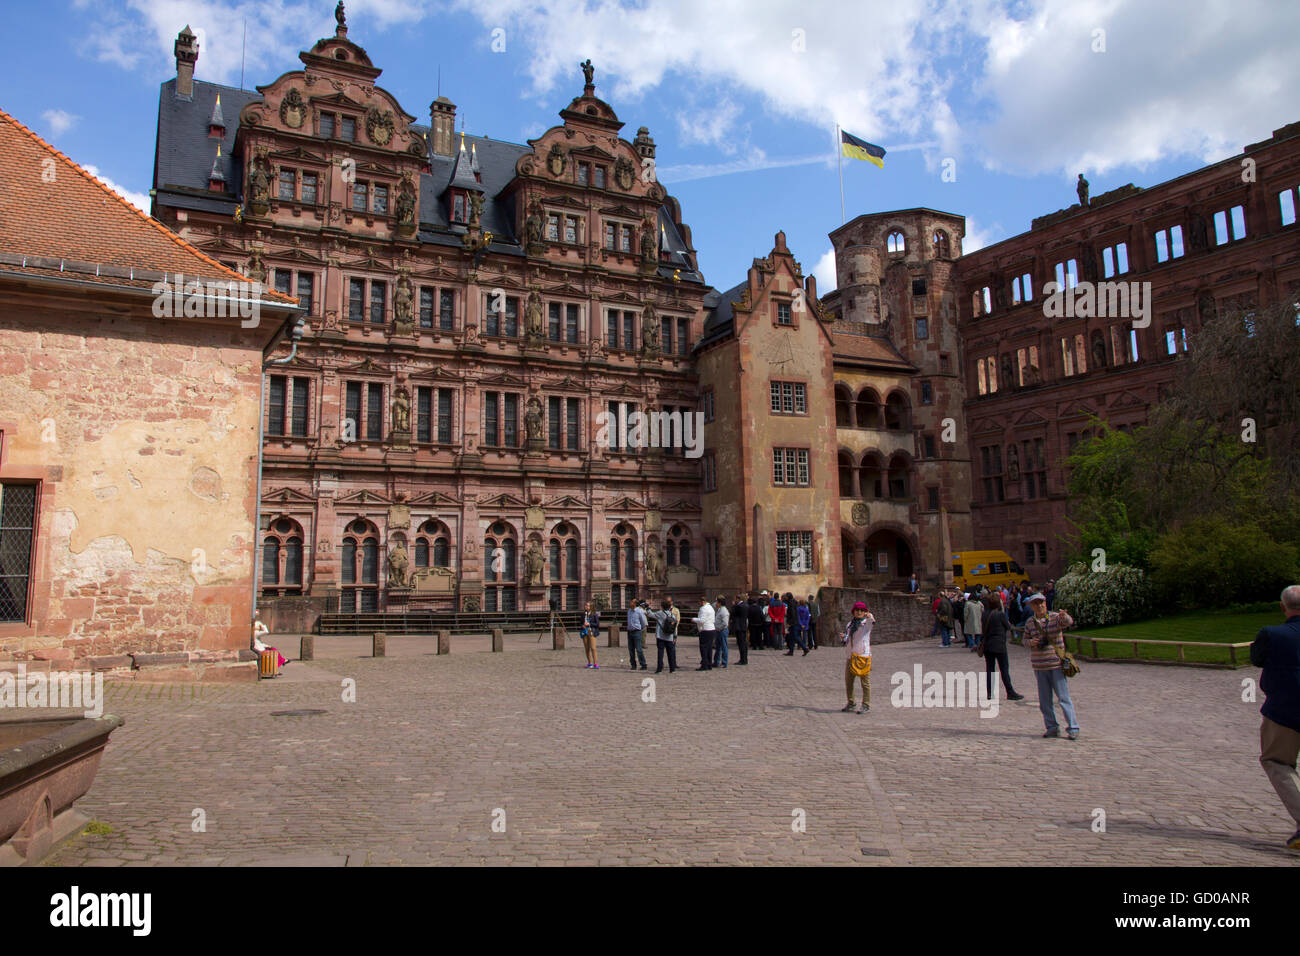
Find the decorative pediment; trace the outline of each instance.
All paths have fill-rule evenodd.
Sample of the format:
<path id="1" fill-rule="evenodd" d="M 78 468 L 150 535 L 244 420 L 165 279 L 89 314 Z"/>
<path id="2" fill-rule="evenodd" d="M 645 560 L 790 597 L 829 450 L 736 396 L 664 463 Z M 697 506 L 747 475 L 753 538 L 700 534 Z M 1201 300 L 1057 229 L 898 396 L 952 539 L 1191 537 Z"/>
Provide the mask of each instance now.
<path id="1" fill-rule="evenodd" d="M 615 158 L 614 154 L 609 153 L 594 145 L 587 145 L 589 146 L 576 147 L 570 150 L 571 156 L 589 157 L 604 161 L 613 161 Z"/>
<path id="2" fill-rule="evenodd" d="M 1003 429 L 1003 424 L 1000 420 L 994 419 L 979 419 L 970 425 L 970 431 L 973 435 L 978 434 L 990 434 L 1001 433 Z"/>
<path id="3" fill-rule="evenodd" d="M 1027 410 L 1016 419 L 1014 423 L 1018 427 L 1046 425 L 1048 421 L 1032 410 Z"/>
<path id="4" fill-rule="evenodd" d="M 587 207 L 584 203 L 566 196 L 556 196 L 543 198 L 543 206 L 546 208 L 567 208 L 585 211 Z"/>
<path id="5" fill-rule="evenodd" d="M 195 240 L 193 243 L 196 247 L 209 254 L 231 254 L 239 256 L 247 255 L 247 251 L 242 243 L 231 241 L 223 235 L 219 235 L 211 239 L 205 240 Z"/>
<path id="6" fill-rule="evenodd" d="M 341 91 L 333 94 L 309 97 L 309 102 L 314 105 L 323 106 L 338 106 L 354 108 L 360 110 L 365 108 L 365 104 L 349 97 Z"/>
<path id="7" fill-rule="evenodd" d="M 641 399 L 645 397 L 643 392 L 630 386 L 624 382 L 614 387 L 606 389 L 602 394 L 614 396 L 626 396 Z"/>
<path id="8" fill-rule="evenodd" d="M 566 281 L 560 284 L 549 287 L 544 287 L 542 291 L 549 295 L 566 295 L 578 297 L 586 295 L 585 291 L 580 287 Z"/>
<path id="9" fill-rule="evenodd" d="M 628 496 L 624 496 L 613 501 L 606 503 L 605 508 L 606 512 L 614 512 L 641 511 L 645 510 L 645 505 Z"/>
<path id="10" fill-rule="evenodd" d="M 544 508 L 547 510 L 555 509 L 574 508 L 587 509 L 588 503 L 573 496 L 565 495 L 553 499 L 544 503 Z"/>
<path id="11" fill-rule="evenodd" d="M 644 214 L 624 204 L 620 204 L 615 206 L 602 208 L 597 211 L 603 216 L 615 216 L 637 220 L 644 219 Z"/>
<path id="12" fill-rule="evenodd" d="M 701 508 L 698 503 L 692 502 L 686 499 L 676 499 L 678 500 L 664 506 L 661 510 L 664 512 L 701 512 Z"/>
<path id="13" fill-rule="evenodd" d="M 528 383 L 525 378 L 506 372 L 503 372 L 483 377 L 479 381 L 479 385 L 504 385 L 520 387 L 524 386 Z"/>
<path id="14" fill-rule="evenodd" d="M 409 379 L 414 382 L 431 381 L 438 381 L 459 382 L 463 380 L 463 376 L 451 373 L 442 367 L 434 367 L 416 372 L 410 374 Z"/>
<path id="15" fill-rule="evenodd" d="M 338 368 L 338 373 L 361 374 L 390 375 L 392 370 L 374 361 L 372 357 L 367 356 L 364 360 L 353 365 Z"/>
<path id="16" fill-rule="evenodd" d="M 413 507 L 417 506 L 426 507 L 437 507 L 452 506 L 459 507 L 462 501 L 439 491 L 433 491 L 411 498 L 408 503 Z"/>
<path id="17" fill-rule="evenodd" d="M 392 169 L 369 162 L 357 163 L 356 171 L 362 173 L 380 175 L 388 177 L 394 174 Z"/>
<path id="18" fill-rule="evenodd" d="M 368 269 L 375 272 L 388 272 L 392 270 L 393 266 L 386 262 L 381 262 L 373 256 L 367 256 L 359 262 L 354 262 L 348 263 L 348 269 Z"/>
<path id="19" fill-rule="evenodd" d="M 276 254 L 268 264 L 274 267 L 279 261 L 285 261 L 320 266 L 325 265 L 325 260 L 310 254 L 299 247 L 294 247 L 284 252 Z"/>
<path id="20" fill-rule="evenodd" d="M 634 296 L 627 293 L 620 292 L 603 300 L 608 303 L 638 306 L 642 306 L 642 300 Z"/>
<path id="21" fill-rule="evenodd" d="M 520 497 L 506 493 L 501 494 L 480 496 L 478 500 L 479 507 L 486 506 L 501 509 L 521 509 L 527 507 L 527 503 Z"/>
<path id="22" fill-rule="evenodd" d="M 297 353 L 289 362 L 276 364 L 273 369 L 270 369 L 269 374 L 277 374 L 277 370 L 305 371 L 312 372 L 320 372 L 323 367 L 320 363 L 309 360 L 303 357 L 302 353 Z"/>
<path id="23" fill-rule="evenodd" d="M 322 165 L 328 165 L 328 158 L 299 146 L 293 148 L 270 153 L 268 158 L 272 161 L 311 162 Z"/>
<path id="24" fill-rule="evenodd" d="M 565 378 L 553 381 L 548 381 L 544 383 L 544 389 L 551 390 L 586 391 L 587 387 L 585 383 L 576 380 L 571 377 L 565 377 Z"/>
<path id="25" fill-rule="evenodd" d="M 312 496 L 290 488 L 281 487 L 272 489 L 264 489 L 262 497 L 263 504 L 288 505 L 315 505 L 316 501 Z"/>
<path id="26" fill-rule="evenodd" d="M 1109 404 L 1110 409 L 1128 408 L 1139 407 L 1145 408 L 1149 403 L 1135 394 L 1125 391 L 1111 401 Z"/>
<path id="27" fill-rule="evenodd" d="M 365 489 L 339 496 L 336 500 L 337 504 L 372 505 L 377 506 L 389 503 L 389 498 Z"/>

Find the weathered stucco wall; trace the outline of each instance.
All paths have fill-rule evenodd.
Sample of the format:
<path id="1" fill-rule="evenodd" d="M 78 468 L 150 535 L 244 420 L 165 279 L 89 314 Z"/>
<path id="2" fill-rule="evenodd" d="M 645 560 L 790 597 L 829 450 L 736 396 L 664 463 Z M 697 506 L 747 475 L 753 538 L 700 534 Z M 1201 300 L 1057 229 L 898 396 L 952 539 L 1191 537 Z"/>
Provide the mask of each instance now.
<path id="1" fill-rule="evenodd" d="M 66 662 L 130 653 L 234 650 L 247 647 L 251 601 L 260 349 L 246 330 L 196 327 L 167 320 L 112 318 L 32 307 L 0 317 L 0 419 L 5 446 L 0 479 L 42 478 L 31 626 L 0 625 L 0 659 L 39 659 Z"/>

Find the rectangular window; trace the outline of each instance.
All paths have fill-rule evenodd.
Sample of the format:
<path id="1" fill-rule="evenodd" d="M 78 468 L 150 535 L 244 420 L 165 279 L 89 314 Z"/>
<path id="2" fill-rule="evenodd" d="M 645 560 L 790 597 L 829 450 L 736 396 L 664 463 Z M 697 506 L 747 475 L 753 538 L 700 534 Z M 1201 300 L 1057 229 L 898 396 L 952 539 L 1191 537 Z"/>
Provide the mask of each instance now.
<path id="1" fill-rule="evenodd" d="M 550 449 L 561 449 L 562 421 L 562 399 L 558 397 L 549 397 L 548 402 L 548 440 Z"/>
<path id="2" fill-rule="evenodd" d="M 715 453 L 709 452 L 702 455 L 702 467 L 703 489 L 706 493 L 716 491 L 717 487 L 716 478 L 716 460 Z"/>
<path id="3" fill-rule="evenodd" d="M 933 395 L 931 382 L 923 380 L 920 384 L 921 394 L 921 405 L 929 405 L 933 404 Z"/>
<path id="4" fill-rule="evenodd" d="M 594 186 L 601 189 L 605 188 L 606 182 L 606 171 L 604 167 L 600 166 L 596 166 L 593 171 L 594 177 Z"/>
<path id="5" fill-rule="evenodd" d="M 365 279 L 349 279 L 349 320 L 355 322 L 363 322 L 365 317 Z"/>
<path id="6" fill-rule="evenodd" d="M 773 485 L 806 487 L 809 483 L 809 453 L 807 449 L 774 448 L 773 453 Z"/>
<path id="7" fill-rule="evenodd" d="M 685 318 L 677 320 L 678 345 L 678 354 L 684 356 L 689 355 L 691 343 L 690 338 L 690 320 Z"/>
<path id="8" fill-rule="evenodd" d="M 1042 565 L 1047 564 L 1047 542 L 1037 542 L 1038 558 L 1038 563 Z"/>
<path id="9" fill-rule="evenodd" d="M 279 184 L 278 195 L 278 199 L 286 201 L 291 201 L 295 199 L 295 177 L 296 175 L 294 170 L 281 170 L 278 179 Z"/>
<path id="10" fill-rule="evenodd" d="M 704 421 L 707 423 L 714 421 L 715 412 L 714 389 L 708 388 L 703 391 L 702 398 L 702 409 L 704 416 Z"/>
<path id="11" fill-rule="evenodd" d="M 1129 335 L 1130 361 L 1135 362 L 1139 361 L 1138 335 L 1136 329 L 1129 328 Z"/>
<path id="12" fill-rule="evenodd" d="M 1126 242 L 1121 242 L 1102 250 L 1104 277 L 1109 278 L 1127 273 L 1129 268 Z"/>
<path id="13" fill-rule="evenodd" d="M 1070 259 L 1054 265 L 1054 273 L 1058 291 L 1072 289 L 1077 286 L 1078 278 L 1078 264 L 1076 259 Z"/>
<path id="14" fill-rule="evenodd" d="M 385 319 L 386 303 L 386 292 L 387 286 L 386 282 L 372 280 L 370 284 L 370 323 L 375 324 L 383 324 Z"/>
<path id="15" fill-rule="evenodd" d="M 615 250 L 616 244 L 616 225 L 610 222 L 604 222 L 604 244 L 606 249 L 610 251 Z"/>
<path id="16" fill-rule="evenodd" d="M 928 339 L 928 317 L 921 316 L 916 318 L 915 322 L 916 328 L 916 337 L 919 341 Z"/>
<path id="17" fill-rule="evenodd" d="M 569 244 L 576 244 L 578 241 L 578 221 L 576 217 L 570 216 L 565 216 L 565 237 L 564 241 Z"/>
<path id="18" fill-rule="evenodd" d="M 1001 449 L 999 445 L 981 447 L 981 459 L 985 498 L 985 503 L 1001 503 L 1004 499 L 1004 488 L 1002 474 L 1002 462 Z"/>
<path id="19" fill-rule="evenodd" d="M 343 430 L 345 435 L 350 435 L 352 439 L 361 439 L 361 414 L 363 383 L 357 382 L 348 382 L 346 386 L 345 415 Z"/>
<path id="20" fill-rule="evenodd" d="M 772 382 L 770 386 L 770 411 L 775 414 L 790 414 L 803 415 L 807 413 L 806 402 L 806 384 L 797 382 Z"/>
<path id="21" fill-rule="evenodd" d="M 1215 213 L 1214 217 L 1216 244 L 1221 246 L 1233 241 L 1237 241 L 1246 237 L 1246 233 L 1243 207 L 1239 205 Z"/>
<path id="22" fill-rule="evenodd" d="M 416 430 L 416 441 L 420 443 L 430 443 L 432 439 L 432 433 L 433 389 L 429 387 L 417 387 L 416 392 L 417 401 Z"/>
<path id="23" fill-rule="evenodd" d="M 439 329 L 446 331 L 453 331 L 454 321 L 454 293 L 450 290 L 441 290 L 439 294 Z"/>
<path id="24" fill-rule="evenodd" d="M 1081 375 L 1086 373 L 1088 368 L 1087 361 L 1087 351 L 1083 334 L 1078 332 L 1074 337 L 1075 366 L 1077 373 Z"/>
<path id="25" fill-rule="evenodd" d="M 978 395 L 984 395 L 988 393 L 987 382 L 985 371 L 985 363 L 984 359 L 978 359 L 976 365 L 977 391 Z"/>
<path id="26" fill-rule="evenodd" d="M 282 376 L 271 376 L 270 381 L 267 434 L 277 436 L 285 434 L 285 411 L 284 407 L 286 391 L 286 378 Z"/>
<path id="27" fill-rule="evenodd" d="M 928 459 L 933 459 L 937 457 L 936 452 L 936 446 L 934 436 L 930 434 L 923 434 L 923 447 L 924 457 Z"/>
<path id="28" fill-rule="evenodd" d="M 297 287 L 296 291 L 300 306 L 304 309 L 308 315 L 313 314 L 314 286 L 314 274 L 300 272 L 297 276 Z"/>
<path id="29" fill-rule="evenodd" d="M 719 549 L 719 542 L 717 538 L 713 537 L 705 537 L 705 569 L 704 573 L 707 575 L 716 575 L 720 573 Z"/>
<path id="30" fill-rule="evenodd" d="M 1157 262 L 1161 263 L 1174 259 L 1182 257 L 1184 253 L 1182 231 L 1181 225 L 1174 225 L 1158 231 L 1154 234 Z"/>
<path id="31" fill-rule="evenodd" d="M 673 350 L 672 348 L 673 334 L 673 320 L 667 317 L 661 318 L 660 339 L 660 348 L 664 354 L 671 354 Z"/>
<path id="32" fill-rule="evenodd" d="M 1117 325 L 1110 328 L 1110 333 L 1112 349 L 1112 360 L 1114 365 L 1120 365 L 1126 363 L 1127 349 L 1121 329 Z"/>
<path id="33" fill-rule="evenodd" d="M 383 412 L 383 397 L 384 387 L 376 383 L 369 383 L 367 394 L 366 433 L 366 439 L 372 441 L 382 440 Z"/>
<path id="34" fill-rule="evenodd" d="M 626 253 L 631 252 L 632 247 L 633 227 L 626 225 L 622 225 L 620 232 L 620 251 Z"/>
<path id="35" fill-rule="evenodd" d="M 939 488 L 931 486 L 927 488 L 927 501 L 928 511 L 939 511 Z"/>
<path id="36" fill-rule="evenodd" d="M 27 621 L 28 599 L 32 575 L 32 563 L 36 534 L 36 507 L 38 485 L 17 483 L 0 483 L 0 622 L 23 622 Z"/>
<path id="37" fill-rule="evenodd" d="M 777 531 L 776 536 L 776 569 L 778 573 L 802 573 L 815 571 L 813 564 L 812 531 Z"/>
<path id="38" fill-rule="evenodd" d="M 483 394 L 483 444 L 487 446 L 498 446 L 500 442 L 499 413 L 499 393 L 486 390 Z"/>
<path id="39" fill-rule="evenodd" d="M 317 201 L 317 185 L 318 179 L 316 173 L 308 173 L 304 172 L 302 175 L 301 196 L 301 201 L 305 204 L 315 205 Z"/>
<path id="40" fill-rule="evenodd" d="M 550 241 L 559 241 L 559 215 L 553 213 L 547 215 L 547 239 Z"/>
<path id="41" fill-rule="evenodd" d="M 434 288 L 422 286 L 419 290 L 419 327 L 424 328 L 433 328 L 434 318 Z"/>
<path id="42" fill-rule="evenodd" d="M 368 184 L 363 181 L 358 181 L 353 184 L 352 189 L 352 198 L 351 205 L 353 211 L 364 212 L 368 209 Z"/>
<path id="43" fill-rule="evenodd" d="M 557 303 L 550 303 L 548 307 L 548 336 L 550 340 L 558 342 L 561 337 L 561 305 Z"/>
<path id="44" fill-rule="evenodd" d="M 441 444 L 450 444 L 452 440 L 452 391 L 448 389 L 438 389 L 437 424 L 437 441 Z"/>
<path id="45" fill-rule="evenodd" d="M 623 346 L 626 351 L 635 351 L 635 313 L 631 311 L 625 311 L 623 314 L 623 325 L 624 337 Z"/>
<path id="46" fill-rule="evenodd" d="M 566 403 L 566 420 L 565 424 L 566 446 L 569 450 L 579 450 L 580 436 L 581 400 L 576 398 L 567 398 Z"/>
<path id="47" fill-rule="evenodd" d="M 588 184 L 590 179 L 590 164 L 580 162 L 577 165 L 577 183 L 584 186 Z"/>
<path id="48" fill-rule="evenodd" d="M 1061 351 L 1062 355 L 1062 372 L 1065 377 L 1070 377 L 1074 375 L 1073 353 L 1074 349 L 1073 343 L 1068 337 L 1060 340 Z"/>
<path id="49" fill-rule="evenodd" d="M 575 304 L 566 304 L 565 309 L 565 341 L 569 344 L 579 344 L 579 307 Z"/>
<path id="50" fill-rule="evenodd" d="M 1025 273 L 1015 278 L 1012 283 L 1012 296 L 1013 304 L 1017 304 L 1032 301 L 1033 296 L 1032 289 L 1032 277 L 1030 273 Z"/>
<path id="51" fill-rule="evenodd" d="M 779 325 L 788 326 L 793 324 L 791 306 L 789 303 L 777 303 L 777 321 Z"/>
<path id="52" fill-rule="evenodd" d="M 329 113 L 321 113 L 319 127 L 321 136 L 325 138 L 333 138 L 335 134 L 335 114 Z"/>
<path id="53" fill-rule="evenodd" d="M 1281 218 L 1281 226 L 1287 226 L 1294 224 L 1297 220 L 1297 205 L 1296 198 L 1298 190 L 1294 187 L 1277 193 Z"/>
<path id="54" fill-rule="evenodd" d="M 292 282 L 292 272 L 284 269 L 276 269 L 274 275 L 274 287 L 276 291 L 287 296 L 291 294 Z"/>
<path id="55" fill-rule="evenodd" d="M 373 211 L 379 215 L 386 215 L 388 212 L 388 187 L 384 185 L 376 185 L 374 188 Z"/>
<path id="56" fill-rule="evenodd" d="M 617 349 L 619 346 L 619 312 L 616 310 L 607 310 L 606 349 Z"/>
<path id="57" fill-rule="evenodd" d="M 346 116 L 341 119 L 341 128 L 340 139 L 350 142 L 355 141 L 356 135 L 356 122 L 355 118 Z"/>
<path id="58" fill-rule="evenodd" d="M 306 437 L 308 433 L 308 407 L 309 385 L 308 378 L 295 377 L 292 381 L 292 397 L 290 429 L 292 435 L 296 437 Z"/>
<path id="59" fill-rule="evenodd" d="M 515 447 L 519 446 L 518 419 L 519 397 L 516 393 L 504 395 L 503 422 L 504 444 L 508 447 Z"/>

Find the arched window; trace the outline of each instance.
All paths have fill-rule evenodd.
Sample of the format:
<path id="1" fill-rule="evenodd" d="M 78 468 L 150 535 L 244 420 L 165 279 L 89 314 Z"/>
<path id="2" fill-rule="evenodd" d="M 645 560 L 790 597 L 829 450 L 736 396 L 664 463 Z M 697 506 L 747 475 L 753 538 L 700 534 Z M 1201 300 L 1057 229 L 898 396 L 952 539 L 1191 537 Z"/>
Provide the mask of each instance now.
<path id="1" fill-rule="evenodd" d="M 936 230 L 932 237 L 934 257 L 938 259 L 945 259 L 950 258 L 950 245 L 949 238 L 946 232 L 942 230 Z"/>
<path id="2" fill-rule="evenodd" d="M 886 242 L 887 252 L 892 255 L 900 255 L 905 252 L 906 244 L 904 234 L 900 231 L 895 230 L 888 234 Z"/>
<path id="3" fill-rule="evenodd" d="M 414 548 L 414 567 L 450 567 L 450 531 L 444 523 L 436 519 L 429 519 L 422 523 L 416 532 Z"/>
<path id="4" fill-rule="evenodd" d="M 865 499 L 880 499 L 884 498 L 883 476 L 884 472 L 883 463 L 879 453 L 872 451 L 864 454 L 861 460 L 859 470 L 861 497 Z"/>
<path id="5" fill-rule="evenodd" d="M 908 497 L 910 484 L 909 475 L 911 463 L 906 456 L 901 454 L 897 453 L 890 458 L 888 470 L 889 497 L 893 499 L 902 499 Z"/>
<path id="6" fill-rule="evenodd" d="M 856 408 L 857 428 L 881 428 L 883 424 L 881 413 L 880 399 L 876 391 L 868 387 L 861 390 L 857 396 Z"/>
<path id="7" fill-rule="evenodd" d="M 263 539 L 262 564 L 262 594 L 269 596 L 301 593 L 303 582 L 303 530 L 299 521 L 286 517 L 280 517 L 271 521 Z"/>
<path id="8" fill-rule="evenodd" d="M 484 572 L 484 611 L 512 611 L 516 609 L 517 563 L 516 559 L 517 541 L 514 528 L 505 522 L 497 521 L 490 526 L 484 538 L 483 560 Z"/>
<path id="9" fill-rule="evenodd" d="M 840 450 L 837 461 L 840 497 L 846 499 L 854 497 L 854 486 L 852 461 L 848 453 Z"/>
<path id="10" fill-rule="evenodd" d="M 679 565 L 684 566 L 691 566 L 691 547 L 688 530 L 682 524 L 676 524 L 671 527 L 667 536 L 666 550 L 668 567 Z"/>
<path id="11" fill-rule="evenodd" d="M 611 564 L 611 602 L 614 608 L 625 607 L 628 600 L 637 594 L 636 584 L 637 580 L 636 570 L 635 533 L 632 527 L 625 522 L 621 522 L 612 529 L 609 545 Z"/>
<path id="12" fill-rule="evenodd" d="M 890 393 L 886 400 L 884 413 L 885 421 L 885 428 L 889 430 L 908 430 L 910 426 L 910 407 L 907 399 L 901 392 L 896 390 Z"/>
<path id="13" fill-rule="evenodd" d="M 853 401 L 849 388 L 845 385 L 837 383 L 834 388 L 836 423 L 837 427 L 852 427 L 853 423 L 852 412 Z"/>
<path id="14" fill-rule="evenodd" d="M 379 542 L 378 529 L 366 519 L 358 518 L 350 523 L 345 529 L 341 575 L 343 586 L 339 608 L 346 613 L 370 613 L 378 610 Z"/>
<path id="15" fill-rule="evenodd" d="M 581 609 L 581 576 L 579 562 L 578 532 L 574 525 L 563 520 L 552 531 L 549 545 L 551 590 L 550 597 L 564 610 Z"/>
<path id="16" fill-rule="evenodd" d="M 856 547 L 852 538 L 847 535 L 842 535 L 842 550 L 843 572 L 846 577 L 850 577 L 856 575 L 855 558 Z"/>

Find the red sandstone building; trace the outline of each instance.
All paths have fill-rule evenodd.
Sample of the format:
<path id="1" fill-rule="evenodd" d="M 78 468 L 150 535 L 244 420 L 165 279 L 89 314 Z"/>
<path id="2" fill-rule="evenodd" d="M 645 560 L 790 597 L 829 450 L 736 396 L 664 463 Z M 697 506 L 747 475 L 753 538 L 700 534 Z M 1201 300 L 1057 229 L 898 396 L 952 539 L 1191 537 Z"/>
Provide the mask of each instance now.
<path id="1" fill-rule="evenodd" d="M 198 50 L 188 27 L 176 40 L 177 74 L 160 91 L 154 215 L 211 256 L 300 299 L 312 328 L 293 361 L 267 368 L 260 580 L 273 624 L 306 626 L 321 607 L 361 611 L 409 606 L 486 611 L 543 608 L 553 599 L 567 609 L 672 588 L 684 600 L 699 592 L 700 496 L 697 461 L 657 448 L 629 448 L 601 441 L 605 416 L 624 422 L 632 412 L 695 410 L 698 391 L 688 352 L 698 335 L 704 286 L 680 209 L 654 177 L 655 145 L 645 127 L 629 142 L 612 108 L 597 97 L 588 65 L 584 90 L 560 113 L 563 122 L 525 145 L 454 133 L 455 105 L 440 96 L 423 125 L 376 82 L 381 72 L 341 25 L 300 57 L 303 65 L 251 93 L 193 79 Z"/>
<path id="2" fill-rule="evenodd" d="M 238 662 L 249 645 L 257 519 L 258 401 L 264 350 L 281 335 L 296 311 L 291 298 L 246 288 L 242 278 L 145 216 L 14 119 L 0 112 L 0 150 L 6 161 L 5 189 L 0 194 L 0 540 L 0 659 L 109 670 L 132 668 L 157 676 L 256 679 L 256 664 Z M 158 286 L 180 274 L 187 292 L 160 299 Z"/>

